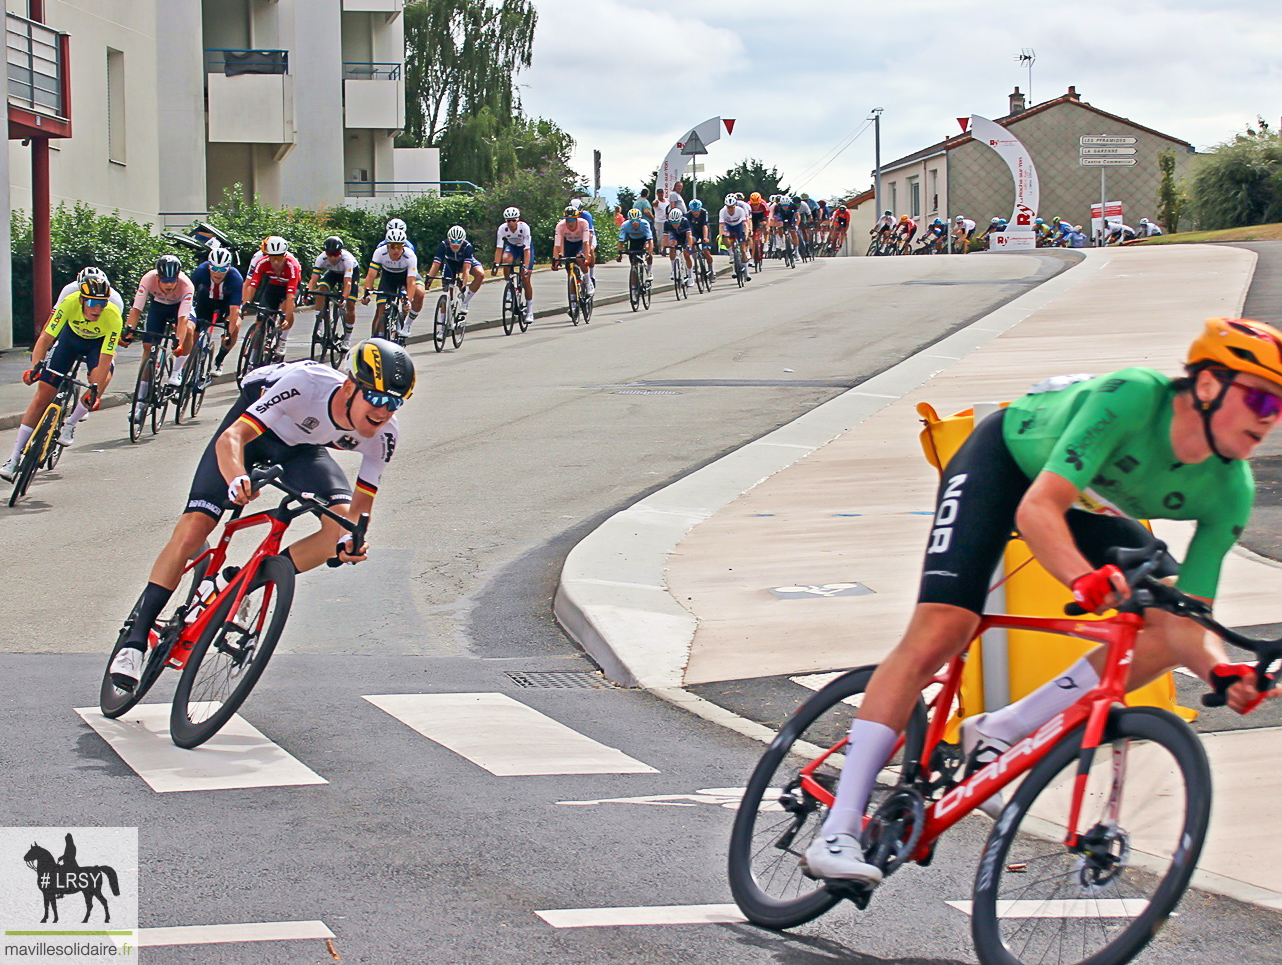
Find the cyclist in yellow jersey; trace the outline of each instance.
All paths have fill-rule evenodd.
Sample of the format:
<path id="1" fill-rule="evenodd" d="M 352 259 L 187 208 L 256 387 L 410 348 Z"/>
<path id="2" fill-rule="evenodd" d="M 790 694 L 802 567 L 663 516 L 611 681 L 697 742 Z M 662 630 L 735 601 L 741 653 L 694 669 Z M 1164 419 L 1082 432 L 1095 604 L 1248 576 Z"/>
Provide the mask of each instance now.
<path id="1" fill-rule="evenodd" d="M 22 375 L 26 385 L 36 384 L 36 390 L 22 420 L 11 457 L 0 469 L 0 478 L 11 481 L 14 477 L 20 456 L 40 417 L 53 398 L 61 375 L 67 373 L 77 359 L 83 359 L 89 369 L 89 381 L 95 386 L 91 398 L 83 399 L 73 414 L 76 421 L 99 403 L 110 377 L 110 369 L 123 327 L 123 319 L 118 309 L 109 301 L 111 287 L 104 278 L 86 278 L 78 291 L 66 297 L 58 306 L 32 351 L 32 368 Z M 71 443 L 75 422 L 69 419 L 70 433 L 65 428 L 58 441 L 65 445 Z"/>

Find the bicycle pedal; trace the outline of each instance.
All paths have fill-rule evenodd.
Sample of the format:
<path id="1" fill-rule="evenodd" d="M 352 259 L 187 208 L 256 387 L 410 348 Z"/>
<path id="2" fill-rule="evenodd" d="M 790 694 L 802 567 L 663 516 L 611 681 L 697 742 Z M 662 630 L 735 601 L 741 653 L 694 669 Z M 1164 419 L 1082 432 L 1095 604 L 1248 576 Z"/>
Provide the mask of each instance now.
<path id="1" fill-rule="evenodd" d="M 875 891 L 864 884 L 834 879 L 829 879 L 824 881 L 824 889 L 838 898 L 851 901 L 861 910 L 865 910 Z"/>

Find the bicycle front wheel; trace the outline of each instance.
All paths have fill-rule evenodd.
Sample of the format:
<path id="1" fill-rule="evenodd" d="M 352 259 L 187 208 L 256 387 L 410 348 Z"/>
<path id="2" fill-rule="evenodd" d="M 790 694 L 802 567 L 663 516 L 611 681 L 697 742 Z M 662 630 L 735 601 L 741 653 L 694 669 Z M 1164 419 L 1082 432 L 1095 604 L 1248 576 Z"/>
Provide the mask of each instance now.
<path id="1" fill-rule="evenodd" d="M 629 300 L 632 311 L 637 312 L 640 306 L 642 285 L 640 269 L 635 265 L 630 268 L 629 277 Z"/>
<path id="2" fill-rule="evenodd" d="M 441 295 L 438 299 L 435 310 L 433 324 L 433 339 L 435 351 L 439 353 L 443 351 L 448 335 L 448 301 L 446 295 Z"/>
<path id="3" fill-rule="evenodd" d="M 152 374 L 151 393 L 153 401 L 151 408 L 151 426 L 153 435 L 157 433 L 166 420 L 170 394 L 172 390 L 168 383 L 173 368 L 173 356 L 159 345 L 154 348 L 152 355 Z"/>
<path id="4" fill-rule="evenodd" d="M 213 334 L 212 329 L 207 331 L 202 340 L 198 342 L 198 353 L 193 366 L 194 371 L 193 382 L 190 394 L 190 411 L 192 419 L 196 417 L 203 403 L 207 389 L 212 380 L 214 353 Z"/>
<path id="5" fill-rule="evenodd" d="M 329 305 L 328 301 L 325 310 L 315 312 L 314 322 L 309 354 L 309 358 L 316 361 L 325 362 L 328 352 L 330 333 Z"/>
<path id="6" fill-rule="evenodd" d="M 821 830 L 829 808 L 813 791 L 823 789 L 830 800 L 837 787 L 849 729 L 875 667 L 862 667 L 839 676 L 816 693 L 784 724 L 751 775 L 733 825 L 728 858 L 729 883 L 736 903 L 750 921 L 767 928 L 782 929 L 797 926 L 818 917 L 841 900 L 820 881 L 803 874 L 798 862 Z M 919 759 L 925 735 L 925 709 L 920 702 L 912 715 L 906 739 L 900 741 L 873 789 L 868 810 L 874 810 L 892 787 L 881 779 L 895 780 L 907 754 Z"/>
<path id="7" fill-rule="evenodd" d="M 1200 854 L 1209 818 L 1211 778 L 1207 758 L 1198 737 L 1172 714 L 1151 708 L 1119 709 L 1112 714 L 1088 774 L 1078 826 L 1082 833 L 1081 845 L 1070 850 L 1063 844 L 1078 771 L 1083 726 L 1061 739 L 1025 779 L 996 823 L 983 851 L 975 880 L 972 933 L 979 960 L 986 965 L 1015 965 L 1027 962 L 1087 963 L 1099 965 L 1128 962 L 1152 939 L 1183 895 Z"/>
<path id="8" fill-rule="evenodd" d="M 255 368 L 263 364 L 263 345 L 264 339 L 262 323 L 255 320 L 250 331 L 246 333 L 242 341 L 242 347 L 238 357 L 236 372 L 237 386 L 241 386 L 246 375 Z"/>
<path id="9" fill-rule="evenodd" d="M 505 336 L 511 336 L 517 320 L 516 315 L 517 310 L 515 289 L 510 279 L 504 289 L 502 304 L 502 325 Z"/>
<path id="10" fill-rule="evenodd" d="M 456 315 L 453 326 L 451 330 L 451 336 L 453 347 L 456 349 L 460 347 L 464 338 L 466 327 L 466 319 L 460 320 Z"/>
<path id="11" fill-rule="evenodd" d="M 568 314 L 573 324 L 577 326 L 579 318 L 579 293 L 581 289 L 581 284 L 574 275 L 572 269 L 567 267 L 567 284 Z"/>
<path id="12" fill-rule="evenodd" d="M 171 712 L 170 726 L 172 742 L 181 747 L 194 748 L 209 740 L 237 711 L 265 669 L 284 627 L 292 602 L 295 575 L 292 564 L 282 556 L 267 558 L 254 574 L 239 607 L 231 613 L 235 590 L 230 591 L 210 620 L 191 653 L 175 691 Z"/>
<path id="13" fill-rule="evenodd" d="M 14 485 L 8 504 L 11 508 L 25 494 L 32 478 L 43 461 L 52 442 L 52 436 L 60 413 L 56 406 L 50 404 L 43 412 L 22 453 L 18 473 L 15 478 Z"/>

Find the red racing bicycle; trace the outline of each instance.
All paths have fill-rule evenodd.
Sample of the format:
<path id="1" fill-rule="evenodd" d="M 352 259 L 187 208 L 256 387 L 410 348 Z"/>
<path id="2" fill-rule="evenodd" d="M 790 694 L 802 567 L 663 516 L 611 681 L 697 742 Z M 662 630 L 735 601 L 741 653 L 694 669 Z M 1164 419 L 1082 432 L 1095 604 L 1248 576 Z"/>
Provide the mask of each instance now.
<path id="1" fill-rule="evenodd" d="M 235 507 L 216 546 L 205 548 L 184 570 L 187 592 L 173 597 L 181 602 L 169 616 L 162 616 L 149 631 L 149 653 L 138 682 L 132 692 L 116 686 L 108 669 L 101 678 L 100 707 L 104 716 L 117 719 L 138 704 L 166 667 L 182 671 L 172 701 L 170 732 L 175 745 L 194 749 L 214 736 L 238 710 L 265 669 L 284 628 L 293 598 L 295 572 L 289 560 L 279 554 L 283 535 L 293 520 L 306 514 L 330 518 L 352 533 L 353 546 L 363 546 L 369 516 L 364 513 L 356 524 L 337 514 L 309 494 L 298 492 L 279 479 L 283 468 L 276 464 L 251 471 L 254 491 L 269 484 L 287 494 L 276 508 L 241 517 L 243 507 Z M 225 567 L 229 542 L 236 533 L 263 524 L 270 529 L 242 568 Z M 137 602 L 121 629 L 107 666 L 129 636 L 138 608 Z"/>

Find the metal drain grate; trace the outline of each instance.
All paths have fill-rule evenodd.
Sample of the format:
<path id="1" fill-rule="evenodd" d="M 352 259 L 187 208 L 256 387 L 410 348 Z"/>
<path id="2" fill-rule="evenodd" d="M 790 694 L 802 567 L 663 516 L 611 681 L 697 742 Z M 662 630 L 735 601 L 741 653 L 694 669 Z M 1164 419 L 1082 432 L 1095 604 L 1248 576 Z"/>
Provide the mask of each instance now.
<path id="1" fill-rule="evenodd" d="M 663 389 L 661 390 L 652 389 L 638 388 L 636 389 L 623 389 L 611 391 L 611 394 L 632 395 L 641 395 L 652 396 L 656 395 L 671 396 L 681 394 L 674 390 Z"/>
<path id="2" fill-rule="evenodd" d="M 507 672 L 506 675 L 518 686 L 522 688 L 555 689 L 616 689 L 616 685 L 600 674 L 582 671 L 550 671 L 546 672 Z"/>

